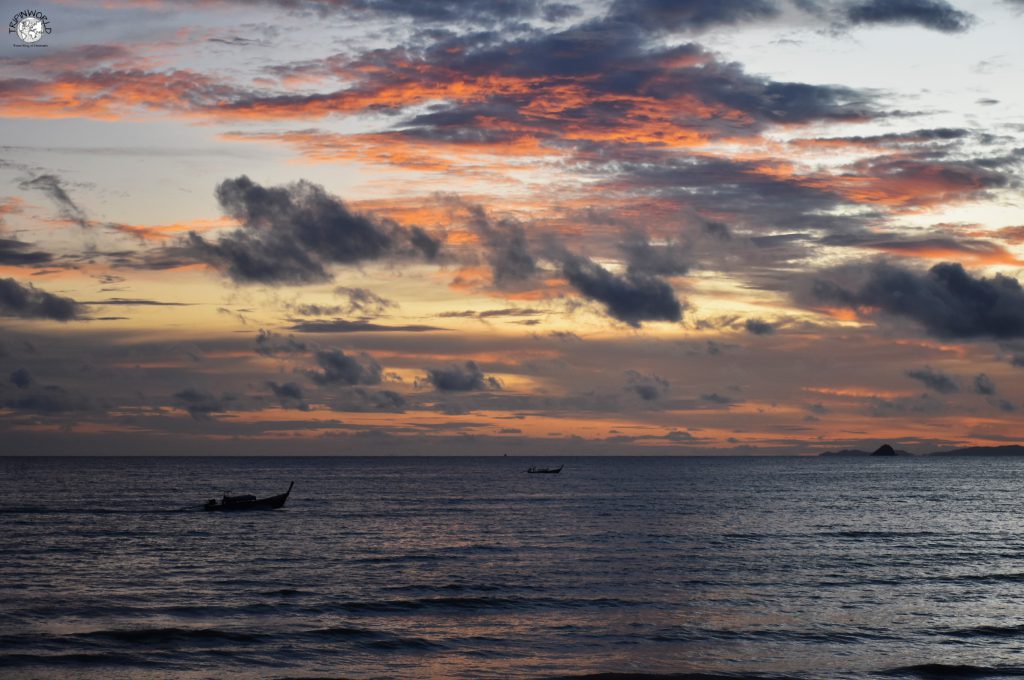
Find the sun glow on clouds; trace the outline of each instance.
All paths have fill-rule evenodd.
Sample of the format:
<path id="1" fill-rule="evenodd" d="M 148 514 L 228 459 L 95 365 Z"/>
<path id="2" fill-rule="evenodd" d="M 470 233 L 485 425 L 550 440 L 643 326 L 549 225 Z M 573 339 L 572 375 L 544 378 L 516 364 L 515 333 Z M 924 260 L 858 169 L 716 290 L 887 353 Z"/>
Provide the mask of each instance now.
<path id="1" fill-rule="evenodd" d="M 706 14 L 586 5 L 557 19 L 526 10 L 514 23 L 495 5 L 456 2 L 412 11 L 398 3 L 318 3 L 313 23 L 291 3 L 200 3 L 182 21 L 155 0 L 76 6 L 89 25 L 27 59 L 0 80 L 0 123 L 21 139 L 0 165 L 0 427 L 33 448 L 72 428 L 87 446 L 196 438 L 229 448 L 238 440 L 264 451 L 332 452 L 806 453 L 887 439 L 923 451 L 940 442 L 985 443 L 1017 432 L 1024 322 L 1016 310 L 1024 240 L 1017 200 L 1024 160 L 1019 129 L 1006 114 L 1018 97 L 981 53 L 1019 50 L 1005 27 L 1021 19 L 999 3 L 982 3 L 969 30 L 937 33 L 927 22 L 893 27 L 836 22 L 787 3 L 784 11 L 754 17 L 717 4 Z M 938 394 L 906 376 L 940 369 L 958 389 Z M 900 36 L 901 55 L 942 54 L 934 63 L 896 55 L 878 36 Z M 296 60 L 295 34 L 318 52 Z M 925 82 L 942 84 L 947 100 L 920 91 Z M 987 377 L 985 394 L 969 389 L 981 372 Z M 875 82 L 861 66 L 883 60 Z M 797 38 L 772 43 L 781 27 Z M 896 297 L 878 287 L 902 285 Z"/>

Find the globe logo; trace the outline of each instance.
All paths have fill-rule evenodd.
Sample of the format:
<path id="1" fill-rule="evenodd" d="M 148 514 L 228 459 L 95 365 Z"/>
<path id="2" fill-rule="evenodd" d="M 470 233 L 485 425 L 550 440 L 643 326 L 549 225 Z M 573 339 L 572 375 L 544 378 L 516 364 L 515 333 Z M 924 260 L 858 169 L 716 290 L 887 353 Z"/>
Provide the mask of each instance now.
<path id="1" fill-rule="evenodd" d="M 44 32 L 43 22 L 39 19 L 35 17 L 26 17 L 17 24 L 16 32 L 20 39 L 26 43 L 34 43 L 40 40 Z"/>

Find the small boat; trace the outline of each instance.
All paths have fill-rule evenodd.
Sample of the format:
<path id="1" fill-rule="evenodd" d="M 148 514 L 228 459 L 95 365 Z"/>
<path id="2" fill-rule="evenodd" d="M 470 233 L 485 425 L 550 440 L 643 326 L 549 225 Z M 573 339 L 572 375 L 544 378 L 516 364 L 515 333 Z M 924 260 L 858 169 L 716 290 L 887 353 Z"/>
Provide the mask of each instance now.
<path id="1" fill-rule="evenodd" d="M 203 506 L 206 511 L 223 511 L 269 509 L 281 508 L 285 503 L 294 485 L 294 480 L 285 493 L 265 498 L 259 499 L 252 495 L 229 496 L 225 494 L 219 502 L 215 499 L 211 499 Z"/>
<path id="2" fill-rule="evenodd" d="M 556 468 L 542 468 L 531 466 L 527 471 L 528 473 L 533 474 L 556 474 L 560 473 L 564 466 L 564 464 Z"/>

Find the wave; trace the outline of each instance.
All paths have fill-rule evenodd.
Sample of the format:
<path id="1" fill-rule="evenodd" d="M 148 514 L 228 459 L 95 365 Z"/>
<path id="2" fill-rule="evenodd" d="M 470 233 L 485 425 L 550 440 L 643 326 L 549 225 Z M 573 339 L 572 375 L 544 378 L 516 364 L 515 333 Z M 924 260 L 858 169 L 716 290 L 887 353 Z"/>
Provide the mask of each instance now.
<path id="1" fill-rule="evenodd" d="M 944 633 L 948 635 L 961 638 L 974 638 L 978 637 L 983 638 L 1012 638 L 1024 635 L 1024 624 L 1011 626 L 996 626 L 988 625 L 950 631 Z"/>
<path id="2" fill-rule="evenodd" d="M 198 629 L 168 627 L 162 628 L 129 629 L 104 630 L 78 634 L 79 638 L 99 638 L 134 644 L 162 644 L 188 642 L 255 642 L 265 637 L 258 634 L 230 631 L 224 631 L 210 628 Z"/>
<path id="3" fill-rule="evenodd" d="M 116 666 L 162 668 L 167 665 L 148 658 L 144 659 L 135 655 L 111 652 L 98 652 L 94 653 L 36 654 L 22 653 L 0 654 L 0 668 L 7 668 L 41 666 Z"/>
<path id="4" fill-rule="evenodd" d="M 838 531 L 826 531 L 816 535 L 820 536 L 846 538 L 886 539 L 899 538 L 942 537 L 950 538 L 949 534 L 940 532 L 926 530 L 916 531 L 894 531 L 872 530 L 840 530 Z"/>
<path id="5" fill-rule="evenodd" d="M 930 663 L 901 667 L 885 671 L 882 675 L 893 677 L 911 677 L 926 680 L 963 679 L 1001 677 L 1024 677 L 1024 667 L 991 667 L 962 664 L 952 664 Z"/>
<path id="6" fill-rule="evenodd" d="M 897 640 L 897 637 L 876 632 L 859 631 L 845 632 L 803 632 L 796 630 L 716 630 L 699 629 L 664 630 L 646 638 L 655 642 L 683 642 L 717 640 L 754 641 L 791 641 L 803 643 L 856 644 L 872 641 Z"/>
<path id="7" fill-rule="evenodd" d="M 135 515 L 172 514 L 191 512 L 199 512 L 204 509 L 200 505 L 171 508 L 110 508 L 98 507 L 94 508 L 38 506 L 22 506 L 0 507 L 0 515 L 91 515 Z"/>
<path id="8" fill-rule="evenodd" d="M 326 610 L 340 610 L 348 612 L 393 613 L 423 610 L 455 610 L 520 609 L 546 607 L 575 609 L 597 607 L 601 608 L 627 606 L 635 603 L 612 598 L 592 598 L 572 599 L 484 596 L 464 595 L 388 600 L 341 602 L 319 608 Z"/>
<path id="9" fill-rule="evenodd" d="M 585 674 L 549 676 L 543 680 L 799 680 L 798 676 L 781 675 L 775 674 L 742 672 L 732 673 L 716 673 L 694 672 L 668 673 L 616 672 L 598 672 Z"/>
<path id="10" fill-rule="evenodd" d="M 296 634 L 300 637 L 333 640 L 353 640 L 368 648 L 385 649 L 398 651 L 405 650 L 413 651 L 438 650 L 447 648 L 444 644 L 419 637 L 406 637 L 396 636 L 386 632 L 356 627 L 338 626 L 307 631 Z"/>

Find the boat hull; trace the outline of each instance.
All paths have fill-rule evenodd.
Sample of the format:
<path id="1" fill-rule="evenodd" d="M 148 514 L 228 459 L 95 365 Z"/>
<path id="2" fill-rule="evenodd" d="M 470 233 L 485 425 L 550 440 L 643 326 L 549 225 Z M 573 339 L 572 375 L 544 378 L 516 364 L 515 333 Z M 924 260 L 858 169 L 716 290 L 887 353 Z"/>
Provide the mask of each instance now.
<path id="1" fill-rule="evenodd" d="M 564 466 L 560 466 L 557 468 L 531 468 L 526 471 L 530 474 L 559 474 Z"/>
<path id="2" fill-rule="evenodd" d="M 241 500 L 233 500 L 226 498 L 220 502 L 212 500 L 204 505 L 205 511 L 232 511 L 255 510 L 267 510 L 278 509 L 283 507 L 289 496 L 294 483 L 293 481 L 285 493 L 274 496 L 261 499 Z"/>

